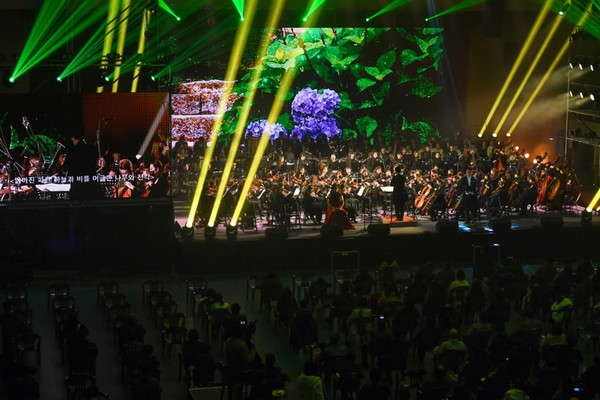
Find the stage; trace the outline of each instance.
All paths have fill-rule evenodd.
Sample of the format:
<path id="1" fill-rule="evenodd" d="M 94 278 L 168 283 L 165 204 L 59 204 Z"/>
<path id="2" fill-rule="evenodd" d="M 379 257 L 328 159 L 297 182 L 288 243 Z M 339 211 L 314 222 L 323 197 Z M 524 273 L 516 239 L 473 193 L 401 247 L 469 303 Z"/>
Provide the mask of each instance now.
<path id="1" fill-rule="evenodd" d="M 205 270 L 218 270 L 224 272 L 242 272 L 249 274 L 257 271 L 276 270 L 321 270 L 333 267 L 332 254 L 357 252 L 360 266 L 374 268 L 380 264 L 384 256 L 389 252 L 403 265 L 432 261 L 439 263 L 449 262 L 462 264 L 471 262 L 482 254 L 493 254 L 492 259 L 498 260 L 504 257 L 523 259 L 553 256 L 558 257 L 579 256 L 587 253 L 597 255 L 600 241 L 600 218 L 594 214 L 591 223 L 582 223 L 581 208 L 576 207 L 568 211 L 556 212 L 545 212 L 542 208 L 524 217 L 514 215 L 504 216 L 491 222 L 485 218 L 469 225 L 463 221 L 431 221 L 427 216 L 413 216 L 412 222 L 407 218 L 401 223 L 391 221 L 380 212 L 377 219 L 370 215 L 366 221 L 359 216 L 353 230 L 344 230 L 341 236 L 334 236 L 340 232 L 328 231 L 322 234 L 321 227 L 310 222 L 288 227 L 271 227 L 264 218 L 257 218 L 256 229 L 238 229 L 235 238 L 228 238 L 223 224 L 218 226 L 213 237 L 206 237 L 204 227 L 196 227 L 193 232 L 179 232 L 179 258 L 175 268 L 184 273 L 201 273 Z M 175 216 L 178 224 L 185 226 L 185 204 L 175 204 Z"/>

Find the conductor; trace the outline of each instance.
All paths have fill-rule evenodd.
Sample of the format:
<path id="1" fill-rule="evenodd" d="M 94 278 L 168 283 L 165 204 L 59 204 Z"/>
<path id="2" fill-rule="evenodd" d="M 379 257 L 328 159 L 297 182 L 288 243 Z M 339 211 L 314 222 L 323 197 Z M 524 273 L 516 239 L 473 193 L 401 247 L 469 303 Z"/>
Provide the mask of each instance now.
<path id="1" fill-rule="evenodd" d="M 402 172 L 402 166 L 399 165 L 394 168 L 395 173 L 391 181 L 391 186 L 393 187 L 392 200 L 394 205 L 396 217 L 397 221 L 402 221 L 404 216 L 404 212 L 406 200 L 406 190 L 405 185 L 406 181 L 405 177 Z"/>

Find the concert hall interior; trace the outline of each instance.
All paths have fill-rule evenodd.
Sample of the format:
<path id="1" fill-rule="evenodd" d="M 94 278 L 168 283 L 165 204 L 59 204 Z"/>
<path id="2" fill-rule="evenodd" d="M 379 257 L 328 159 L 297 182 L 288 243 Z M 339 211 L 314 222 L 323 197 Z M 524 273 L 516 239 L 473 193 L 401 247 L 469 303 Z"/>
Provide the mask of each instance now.
<path id="1" fill-rule="evenodd" d="M 226 390 L 230 399 L 416 399 L 500 399 L 597 398 L 600 328 L 600 245 L 600 1 L 594 0 L 24 0 L 0 0 L 0 292 L 6 295 L 1 315 L 0 397 L 12 400 L 53 399 L 222 399 Z M 269 364 L 272 352 L 280 371 Z"/>

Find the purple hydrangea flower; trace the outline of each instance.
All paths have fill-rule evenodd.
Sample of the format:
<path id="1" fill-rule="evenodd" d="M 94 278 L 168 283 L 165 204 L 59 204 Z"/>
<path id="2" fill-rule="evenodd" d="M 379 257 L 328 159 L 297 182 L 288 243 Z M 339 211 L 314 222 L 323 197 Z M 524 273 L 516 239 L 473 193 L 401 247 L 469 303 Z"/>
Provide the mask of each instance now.
<path id="1" fill-rule="evenodd" d="M 279 138 L 287 138 L 287 131 L 281 124 L 277 123 L 269 125 L 267 120 L 262 119 L 260 120 L 254 121 L 249 124 L 246 129 L 245 138 L 251 137 L 256 138 L 260 138 L 267 129 L 269 132 L 271 142 L 273 142 Z"/>
<path id="2" fill-rule="evenodd" d="M 292 118 L 296 124 L 292 132 L 301 139 L 308 135 L 314 138 L 321 134 L 325 134 L 329 140 L 333 136 L 340 135 L 341 131 L 337 126 L 337 121 L 333 115 L 339 107 L 341 100 L 337 92 L 329 89 L 322 90 L 320 94 L 316 89 L 306 88 L 299 91 L 294 98 L 292 105 Z"/>

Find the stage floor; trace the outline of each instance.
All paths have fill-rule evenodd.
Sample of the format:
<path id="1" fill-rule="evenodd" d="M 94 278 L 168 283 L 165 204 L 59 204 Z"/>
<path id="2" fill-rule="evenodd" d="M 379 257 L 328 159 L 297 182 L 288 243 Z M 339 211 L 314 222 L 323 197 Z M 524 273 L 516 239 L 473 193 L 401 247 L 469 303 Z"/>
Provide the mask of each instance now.
<path id="1" fill-rule="evenodd" d="M 398 222 L 395 217 L 390 218 L 389 214 L 379 208 L 370 215 L 357 215 L 357 222 L 353 224 L 355 230 L 343 230 L 343 237 L 352 238 L 368 235 L 368 227 L 372 224 L 386 224 L 390 226 L 390 235 L 417 235 L 431 233 L 437 233 L 437 221 L 432 221 L 429 216 L 419 215 L 405 216 L 403 222 Z M 510 218 L 510 230 L 534 230 L 542 228 L 542 219 L 555 218 L 562 218 L 564 228 L 577 228 L 582 226 L 581 214 L 584 208 L 576 206 L 571 209 L 558 212 L 554 211 L 547 211 L 540 207 L 534 212 L 522 217 L 514 213 L 506 217 Z M 321 237 L 321 226 L 314 223 L 309 219 L 300 218 L 300 223 L 288 226 L 288 240 L 317 238 Z M 238 228 L 236 241 L 250 241 L 261 240 L 265 238 L 265 230 L 274 226 L 268 223 L 266 216 L 256 217 L 256 229 L 246 229 Z M 462 219 L 458 219 L 458 231 L 465 233 L 486 233 L 493 234 L 494 231 L 490 225 L 490 220 L 483 212 L 480 219 L 473 223 L 467 223 Z M 175 220 L 180 226 L 184 226 L 189 212 L 189 203 L 181 201 L 174 201 Z M 226 231 L 224 223 L 220 223 L 216 228 L 214 240 L 227 240 Z M 204 226 L 195 226 L 193 241 L 205 241 Z M 600 227 L 600 216 L 595 213 L 592 219 L 592 225 Z"/>
<path id="2" fill-rule="evenodd" d="M 512 215 L 502 219 L 500 225 L 493 229 L 489 220 L 483 217 L 479 222 L 469 224 L 458 220 L 458 227 L 431 221 L 427 216 L 418 216 L 412 221 L 390 224 L 389 233 L 380 227 L 387 222 L 381 209 L 377 215 L 365 219 L 359 216 L 353 230 L 345 230 L 340 237 L 323 236 L 319 225 L 311 223 L 290 227 L 285 235 L 267 235 L 266 231 L 270 227 L 265 219 L 258 219 L 256 229 L 248 230 L 238 229 L 235 239 L 227 239 L 225 227 L 221 224 L 217 227 L 214 238 L 206 238 L 204 227 L 195 227 L 193 233 L 178 237 L 181 257 L 177 265 L 181 272 L 189 273 L 215 267 L 224 272 L 244 272 L 248 273 L 272 269 L 292 271 L 337 268 L 333 260 L 333 253 L 357 252 L 361 259 L 354 267 L 376 268 L 388 253 L 404 265 L 432 261 L 438 263 L 473 263 L 479 253 L 494 253 L 494 263 L 505 257 L 524 259 L 555 257 L 577 257 L 585 254 L 598 255 L 600 250 L 600 218 L 595 214 L 590 224 L 582 224 L 581 208 L 559 212 L 545 212 L 540 208 L 537 213 L 522 217 Z M 178 225 L 184 226 L 188 209 L 185 203 L 175 203 L 175 215 Z"/>

